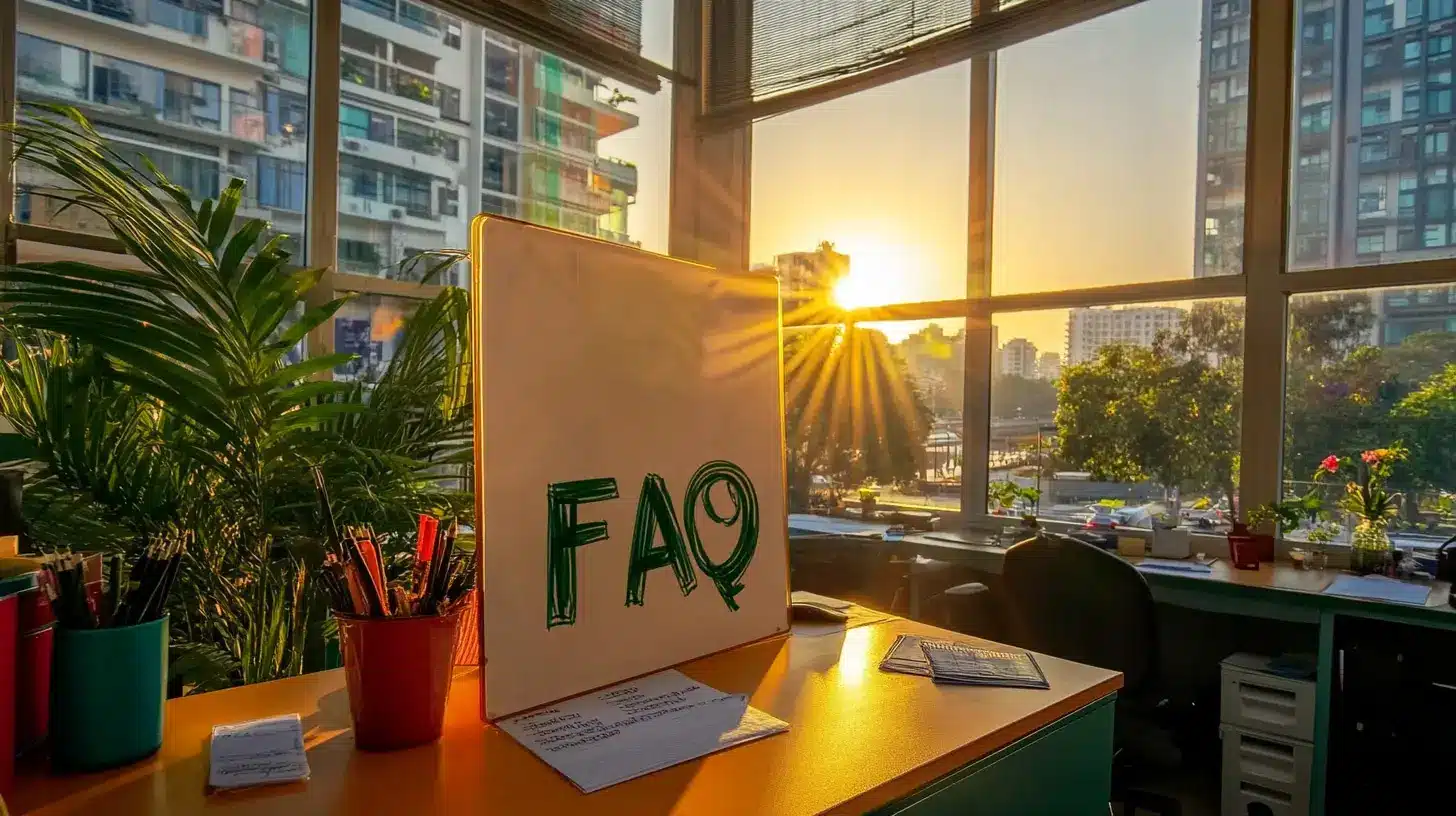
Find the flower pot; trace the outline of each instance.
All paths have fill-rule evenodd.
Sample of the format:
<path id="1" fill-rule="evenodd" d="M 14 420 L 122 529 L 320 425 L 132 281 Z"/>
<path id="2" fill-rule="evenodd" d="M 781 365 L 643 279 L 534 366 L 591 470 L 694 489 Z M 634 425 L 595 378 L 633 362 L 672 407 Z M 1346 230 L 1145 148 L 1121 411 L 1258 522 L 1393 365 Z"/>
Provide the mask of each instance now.
<path id="1" fill-rule="evenodd" d="M 1239 535 L 1231 532 L 1228 536 L 1230 552 L 1230 559 L 1235 568 L 1245 570 L 1259 570 L 1261 549 L 1252 535 Z"/>
<path id="2" fill-rule="evenodd" d="M 463 605 L 446 615 L 378 618 L 335 613 L 339 629 L 348 694 L 357 747 L 367 750 L 395 750 L 438 741 L 442 732 L 445 708 L 453 673 L 456 632 L 464 610 Z"/>
<path id="3" fill-rule="evenodd" d="M 1358 574 L 1384 573 L 1390 562 L 1391 554 L 1391 545 L 1384 524 L 1363 519 L 1353 531 L 1350 559 L 1350 570 Z"/>
<path id="4" fill-rule="evenodd" d="M 55 634 L 50 721 L 52 763 L 67 770 L 92 771 L 120 766 L 146 758 L 156 752 L 162 744 L 168 649 L 168 618 L 163 618 L 132 626 L 83 630 L 59 628 Z"/>

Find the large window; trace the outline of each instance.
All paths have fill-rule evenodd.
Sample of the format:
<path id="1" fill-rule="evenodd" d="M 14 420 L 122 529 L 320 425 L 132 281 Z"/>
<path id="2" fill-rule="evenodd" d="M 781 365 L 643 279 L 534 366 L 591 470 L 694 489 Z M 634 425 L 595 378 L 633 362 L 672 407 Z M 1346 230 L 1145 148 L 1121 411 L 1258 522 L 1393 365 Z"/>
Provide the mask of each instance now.
<path id="1" fill-rule="evenodd" d="M 1456 491 L 1456 459 L 1449 441 L 1456 430 L 1456 284 L 1452 285 L 1351 291 L 1294 296 L 1290 302 L 1286 376 L 1283 486 L 1286 498 L 1317 496 L 1325 514 L 1306 518 L 1288 537 L 1307 538 L 1311 531 L 1321 527 L 1337 541 L 1348 541 L 1358 520 L 1341 502 L 1347 481 L 1360 478 L 1368 466 L 1361 458 L 1368 451 L 1399 451 L 1386 484 L 1403 497 L 1389 530 L 1397 545 L 1438 544 L 1450 534 L 1453 495 Z M 1322 465 L 1334 456 L 1333 474 Z"/>
<path id="2" fill-rule="evenodd" d="M 1243 212 L 1248 119 L 1249 4 L 1242 3 L 1202 32 L 1206 4 L 1193 0 L 1148 0 L 1124 10 L 1002 50 L 996 61 L 994 208 L 991 290 L 996 295 L 1239 273 L 1242 268 Z M 1310 100 L 1306 106 L 1313 124 L 1328 123 L 1328 102 Z"/>
<path id="3" fill-rule="evenodd" d="M 751 262 L 776 267 L 795 302 L 827 299 L 844 307 L 962 298 L 966 296 L 967 177 L 970 151 L 969 120 L 969 65 L 957 65 L 753 125 Z M 820 269 L 812 255 L 825 240 L 847 259 Z"/>
<path id="4" fill-rule="evenodd" d="M 1307 37 L 1295 54 L 1294 98 L 1332 100 L 1335 117 L 1302 106 L 1296 107 L 1291 149 L 1297 156 L 1358 143 L 1359 165 L 1338 161 L 1318 173 L 1300 171 L 1292 177 L 1289 261 L 1290 271 L 1367 264 L 1384 264 L 1456 255 L 1445 235 L 1450 219 L 1448 198 L 1430 199 L 1407 193 L 1407 178 L 1424 178 L 1431 169 L 1449 169 L 1449 132 L 1456 120 L 1452 108 L 1450 3 L 1377 4 L 1368 9 L 1358 0 L 1296 3 L 1297 21 L 1307 34 L 1311 26 L 1337 23 L 1360 29 L 1364 40 L 1345 38 L 1314 44 Z M 1400 205 L 1396 208 L 1377 207 L 1376 191 L 1400 186 Z M 1374 57 L 1387 48 L 1398 48 L 1402 58 L 1399 63 Z M 1329 64 L 1330 70 L 1305 71 L 1312 63 Z M 1316 210 L 1327 216 L 1317 221 L 1304 216 Z"/>
<path id="5" fill-rule="evenodd" d="M 20 100 L 76 105 L 126 160 L 141 169 L 143 156 L 198 201 L 215 196 L 234 177 L 248 182 L 238 218 L 265 218 L 275 231 L 301 238 L 304 229 L 309 15 L 310 0 L 274 0 L 256 7 L 234 4 L 234 15 L 224 16 L 222 3 L 184 6 L 156 0 L 149 3 L 68 3 L 87 19 L 82 21 L 57 4 L 41 2 L 21 4 L 17 48 L 17 89 Z M 47 195 L 58 183 L 38 169 L 23 164 L 16 169 L 16 219 L 24 223 L 103 234 L 109 229 L 99 218 Z"/>
<path id="6" fill-rule="evenodd" d="M 915 510 L 930 516 L 939 511 L 959 511 L 963 454 L 962 426 L 965 360 L 964 320 L 878 323 L 796 329 L 785 332 L 783 353 L 790 513 L 803 513 L 851 510 L 865 520 L 875 520 L 873 506 Z"/>
<path id="7" fill-rule="evenodd" d="M 1109 531 L 1115 527 L 1149 528 L 1156 518 L 1206 530 L 1226 524 L 1238 491 L 1244 311 L 1239 299 L 996 314 L 993 320 L 987 510 L 995 514 L 1018 514 L 1035 509 L 1042 518 L 1086 524 Z"/>

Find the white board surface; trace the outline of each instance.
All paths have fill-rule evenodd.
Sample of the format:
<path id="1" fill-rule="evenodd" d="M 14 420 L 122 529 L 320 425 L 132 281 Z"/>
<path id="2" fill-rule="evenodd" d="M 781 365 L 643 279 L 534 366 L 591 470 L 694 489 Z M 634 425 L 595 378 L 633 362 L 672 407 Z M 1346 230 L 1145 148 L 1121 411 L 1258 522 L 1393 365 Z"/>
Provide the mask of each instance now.
<path id="1" fill-rule="evenodd" d="M 486 718 L 492 720 L 788 630 L 788 590 L 777 280 L 766 274 L 720 271 L 636 249 L 484 215 L 472 224 L 476 427 L 475 438 L 477 525 L 483 543 L 481 637 Z M 639 582 L 629 580 L 633 563 L 643 568 Z M 681 532 L 681 546 L 670 547 L 674 529 Z M 634 560 L 634 531 L 643 539 Z"/>

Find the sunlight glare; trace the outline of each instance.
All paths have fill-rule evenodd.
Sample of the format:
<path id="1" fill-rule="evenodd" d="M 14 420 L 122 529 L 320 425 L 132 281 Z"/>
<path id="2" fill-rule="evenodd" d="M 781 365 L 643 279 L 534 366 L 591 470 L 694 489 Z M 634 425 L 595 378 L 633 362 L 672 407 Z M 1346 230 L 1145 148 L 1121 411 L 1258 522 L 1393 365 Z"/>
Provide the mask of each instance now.
<path id="1" fill-rule="evenodd" d="M 850 255 L 850 272 L 834 286 L 833 296 L 836 304 L 845 309 L 855 309 L 904 301 L 903 292 L 912 266 L 910 254 L 902 248 L 872 240 L 857 241 L 851 247 L 849 241 L 839 248 Z"/>

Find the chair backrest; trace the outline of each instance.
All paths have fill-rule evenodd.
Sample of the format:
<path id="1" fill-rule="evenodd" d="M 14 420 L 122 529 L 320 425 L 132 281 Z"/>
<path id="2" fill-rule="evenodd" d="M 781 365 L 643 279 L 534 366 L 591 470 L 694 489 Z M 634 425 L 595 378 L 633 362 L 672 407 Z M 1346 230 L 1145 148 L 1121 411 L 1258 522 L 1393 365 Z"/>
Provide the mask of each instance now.
<path id="1" fill-rule="evenodd" d="M 1153 601 L 1148 585 L 1136 568 L 1112 553 L 1067 536 L 1044 533 L 1007 549 L 1002 576 L 1002 594 L 1005 604 L 1007 642 L 1020 647 L 1124 673 L 1125 692 L 1134 692 L 1148 680 L 1157 659 L 1157 631 Z"/>

